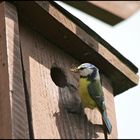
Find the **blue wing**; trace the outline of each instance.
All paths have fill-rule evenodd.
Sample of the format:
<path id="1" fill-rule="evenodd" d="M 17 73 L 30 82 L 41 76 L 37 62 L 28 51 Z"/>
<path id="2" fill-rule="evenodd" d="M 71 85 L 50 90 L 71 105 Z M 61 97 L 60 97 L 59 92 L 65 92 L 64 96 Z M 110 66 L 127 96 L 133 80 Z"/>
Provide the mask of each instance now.
<path id="1" fill-rule="evenodd" d="M 106 113 L 106 109 L 104 99 L 102 88 L 100 81 L 95 81 L 97 80 L 93 81 L 88 85 L 88 92 L 91 98 L 95 101 L 100 112 L 102 116 L 104 122 L 107 129 L 107 131 L 110 135 L 112 128 L 112 126 L 108 118 Z"/>
<path id="2" fill-rule="evenodd" d="M 100 81 L 92 81 L 88 86 L 88 92 L 91 98 L 96 102 L 97 106 L 100 111 L 101 112 L 105 110 L 104 98 L 102 89 Z"/>

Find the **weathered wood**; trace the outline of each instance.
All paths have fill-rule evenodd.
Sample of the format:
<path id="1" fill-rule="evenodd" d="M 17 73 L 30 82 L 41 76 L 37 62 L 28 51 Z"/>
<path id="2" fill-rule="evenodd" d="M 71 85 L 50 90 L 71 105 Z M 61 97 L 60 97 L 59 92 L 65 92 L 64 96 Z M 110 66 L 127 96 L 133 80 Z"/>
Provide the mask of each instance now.
<path id="1" fill-rule="evenodd" d="M 2 108 L 0 111 L 3 115 L 1 116 L 5 116 L 8 115 L 8 119 L 2 117 L 2 122 L 4 123 L 0 125 L 1 129 L 1 133 L 0 136 L 3 138 L 15 138 L 19 139 L 24 138 L 29 138 L 28 122 L 27 115 L 24 90 L 23 80 L 22 69 L 21 61 L 20 46 L 19 38 L 18 21 L 17 12 L 15 6 L 7 2 L 3 2 L 2 1 L 1 6 L 3 17 L 0 18 L 0 19 L 4 20 L 0 23 L 2 24 L 1 28 L 2 44 L 1 46 L 2 50 L 1 49 L 2 57 L 3 61 L 1 66 L 3 71 L 1 73 L 2 77 L 0 77 L 1 83 L 3 82 L 4 84 L 2 88 L 1 95 L 4 94 L 2 99 L 1 97 Z M 5 126 L 8 126 L 7 130 L 3 130 Z M 3 113 L 2 110 L 6 110 Z M 5 131 L 7 132 L 2 132 Z"/>
<path id="2" fill-rule="evenodd" d="M 114 25 L 120 22 L 129 17 L 133 14 L 140 9 L 140 2 L 136 1 L 76 1 L 78 2 L 72 1 L 64 1 L 65 3 L 78 9 L 86 13 L 103 21 L 108 23 L 109 24 Z"/>
<path id="3" fill-rule="evenodd" d="M 101 8 L 106 10 L 111 13 L 124 19 L 128 18 L 130 16 L 140 9 L 140 2 L 138 1 L 89 1 L 89 3 L 93 4 Z"/>
<path id="4" fill-rule="evenodd" d="M 8 68 L 7 51 L 6 42 L 6 38 L 5 21 L 5 3 L 3 2 L 1 3 L 0 4 L 0 139 L 9 138 L 9 139 L 12 138 L 12 137 L 11 114 L 10 98 L 9 91 L 9 85 Z"/>
<path id="5" fill-rule="evenodd" d="M 19 12 L 20 17 L 24 18 L 24 20 L 32 24 L 30 25 L 50 40 L 56 44 L 65 51 L 74 57 L 82 62 L 90 62 L 97 66 L 100 70 L 102 72 L 111 80 L 113 87 L 114 92 L 114 96 L 138 84 L 138 75 L 135 73 L 137 72 L 136 67 L 126 59 L 118 52 L 114 49 L 106 42 L 102 39 L 95 33 L 93 32 L 77 19 L 71 17 L 68 13 L 63 10 L 58 6 L 56 7 L 48 2 L 41 2 L 37 1 L 39 2 L 30 2 L 30 9 L 26 2 L 24 3 L 25 2 L 20 3 L 16 2 Z"/>
<path id="6" fill-rule="evenodd" d="M 78 110 L 79 104 L 79 99 L 77 93 L 78 83 L 79 75 L 70 72 L 70 69 L 75 63 L 78 64 L 80 63 L 74 59 L 70 56 L 62 51 L 56 46 L 51 43 L 45 38 L 37 33 L 36 31 L 32 30 L 26 25 L 20 24 L 20 35 L 22 51 L 23 57 L 24 67 L 26 75 L 26 80 L 28 87 L 28 91 L 30 95 L 32 114 L 33 124 L 34 138 L 45 138 L 54 139 L 58 138 L 69 139 L 89 139 L 94 138 L 99 139 L 104 138 L 104 134 L 102 125 L 102 121 L 100 113 L 96 110 L 92 111 L 88 109 L 84 109 L 87 116 L 83 114 L 68 113 L 68 110 L 71 109 Z M 67 82 L 74 86 L 67 86 L 67 83 L 64 88 L 56 86 L 51 77 L 51 68 L 55 66 L 59 68 L 64 72 Z M 58 76 L 55 79 L 59 81 L 57 78 L 63 78 Z M 56 72 L 54 76 L 57 75 Z M 23 21 L 20 22 L 23 23 Z"/>
<path id="7" fill-rule="evenodd" d="M 114 101 L 113 90 L 110 82 L 103 74 L 102 76 L 102 84 L 105 100 L 105 102 L 107 110 L 107 115 L 112 125 L 112 130 L 111 134 L 107 134 L 107 138 L 110 139 L 116 139 L 118 138 L 117 127 L 116 114 L 115 109 L 115 105 Z"/>

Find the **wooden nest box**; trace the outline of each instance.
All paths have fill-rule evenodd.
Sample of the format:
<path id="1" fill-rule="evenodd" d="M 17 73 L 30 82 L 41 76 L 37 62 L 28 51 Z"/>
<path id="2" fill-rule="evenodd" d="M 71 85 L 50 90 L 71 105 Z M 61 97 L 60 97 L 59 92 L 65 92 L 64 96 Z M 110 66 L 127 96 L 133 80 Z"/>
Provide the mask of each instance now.
<path id="1" fill-rule="evenodd" d="M 128 60 L 97 34 L 76 18 L 59 6 L 54 2 L 40 1 L 18 1 L 10 2 L 2 1 L 0 4 L 0 138 L 26 139 L 31 138 L 39 139 L 44 138 L 57 139 L 55 138 L 76 139 L 85 139 L 92 138 L 99 139 L 103 138 L 107 135 L 108 138 L 117 138 L 117 132 L 114 101 L 114 96 L 115 96 L 138 84 L 137 68 Z M 92 63 L 98 67 L 102 75 L 102 84 L 105 96 L 105 101 L 107 108 L 107 114 L 113 126 L 112 133 L 109 135 L 104 132 L 100 113 L 96 110 L 85 109 L 86 116 L 81 114 L 76 114 L 68 113 L 67 109 L 76 109 L 79 105 L 79 98 L 77 97 L 78 75 L 69 71 L 72 66 L 76 66 L 84 62 L 88 62 Z M 70 87 L 66 86 L 68 82 L 72 85 Z"/>

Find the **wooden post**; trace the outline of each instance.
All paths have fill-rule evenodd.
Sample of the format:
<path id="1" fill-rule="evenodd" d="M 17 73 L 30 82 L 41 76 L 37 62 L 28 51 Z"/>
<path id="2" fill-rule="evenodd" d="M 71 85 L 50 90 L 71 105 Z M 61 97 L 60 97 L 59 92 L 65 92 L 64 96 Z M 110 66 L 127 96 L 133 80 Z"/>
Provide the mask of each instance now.
<path id="1" fill-rule="evenodd" d="M 1 26 L 0 31 L 1 40 L 0 43 L 1 43 L 0 48 L 0 59 L 1 57 L 0 73 L 1 77 L 0 78 L 0 111 L 1 117 L 0 122 L 0 138 L 14 138 L 18 139 L 23 138 L 29 138 L 28 123 L 26 106 L 25 99 L 23 80 L 22 69 L 21 61 L 20 48 L 19 36 L 18 21 L 17 12 L 15 6 L 7 2 L 1 2 L 0 5 L 0 21 L 1 19 L 0 26 Z"/>
<path id="2" fill-rule="evenodd" d="M 11 123 L 11 112 L 10 103 L 9 86 L 8 67 L 7 53 L 6 42 L 6 38 L 5 21 L 5 13 L 4 2 L 1 2 L 0 5 L 0 138 L 12 138 Z"/>

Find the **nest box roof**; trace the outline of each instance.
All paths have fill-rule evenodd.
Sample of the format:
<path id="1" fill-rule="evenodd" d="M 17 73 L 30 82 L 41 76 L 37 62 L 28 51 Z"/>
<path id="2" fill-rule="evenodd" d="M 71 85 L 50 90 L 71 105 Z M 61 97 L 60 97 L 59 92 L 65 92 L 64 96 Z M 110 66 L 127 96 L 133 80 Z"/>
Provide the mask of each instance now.
<path id="1" fill-rule="evenodd" d="M 86 13 L 103 21 L 109 24 L 114 25 L 126 19 L 132 15 L 138 10 L 140 9 L 140 2 L 138 1 L 76 1 L 78 2 L 72 1 L 64 1 L 65 3 L 70 5 Z"/>
<path id="2" fill-rule="evenodd" d="M 114 92 L 114 95 L 120 94 L 128 89 L 133 87 L 138 84 L 138 76 L 136 73 L 138 72 L 138 68 L 123 56 L 115 49 L 95 32 L 92 30 L 82 22 L 56 3 L 51 1 L 50 2 L 46 1 L 14 1 L 15 4 L 18 10 L 19 19 L 24 19 L 24 21 L 31 25 L 35 30 L 39 32 L 52 42 L 69 54 L 81 62 L 89 62 L 95 64 L 100 70 L 103 73 L 111 80 Z"/>

